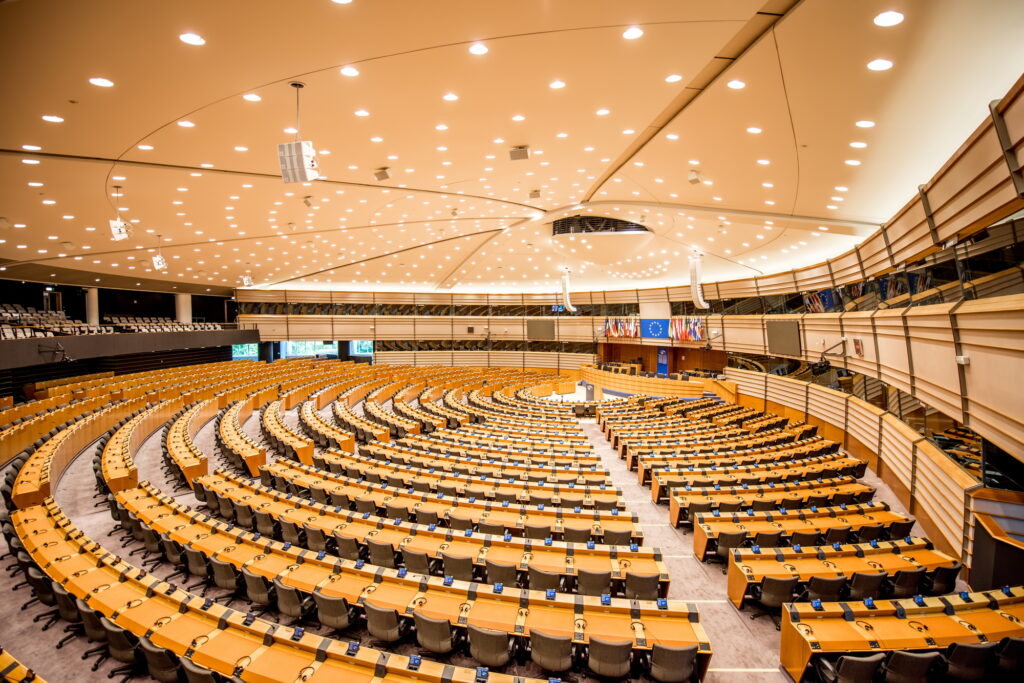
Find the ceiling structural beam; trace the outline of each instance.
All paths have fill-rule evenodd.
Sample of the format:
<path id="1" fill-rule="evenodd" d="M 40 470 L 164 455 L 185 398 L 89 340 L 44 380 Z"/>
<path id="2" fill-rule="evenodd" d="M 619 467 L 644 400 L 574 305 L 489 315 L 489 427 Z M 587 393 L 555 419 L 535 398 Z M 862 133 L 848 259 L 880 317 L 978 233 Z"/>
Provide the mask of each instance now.
<path id="1" fill-rule="evenodd" d="M 474 254 L 488 242 L 502 232 L 514 229 L 530 221 L 542 218 L 545 214 L 542 212 L 533 216 L 521 219 L 497 231 L 485 242 L 478 246 L 471 255 L 468 255 L 439 282 L 436 288 L 442 288 L 447 282 L 462 265 Z"/>
<path id="2" fill-rule="evenodd" d="M 436 223 L 440 222 L 490 220 L 498 221 L 507 220 L 521 220 L 521 217 L 507 217 L 492 217 L 475 218 L 470 217 L 413 221 L 356 226 L 348 226 L 299 232 L 276 232 L 267 234 L 189 242 L 165 244 L 161 242 L 160 247 L 167 250 L 190 247 L 209 246 L 254 240 L 264 240 L 284 237 L 296 238 L 300 236 L 307 237 L 342 232 L 380 228 L 405 227 L 422 223 Z M 135 247 L 104 251 L 92 251 L 78 255 L 91 257 L 100 256 L 114 256 L 122 254 L 133 254 L 142 251 L 149 253 L 156 252 L 157 247 L 145 247 L 141 250 Z M 64 255 L 21 260 L 10 260 L 5 263 L 14 265 L 54 262 L 73 260 L 76 255 Z M 466 237 L 487 232 L 494 229 L 486 229 L 482 231 L 453 236 L 456 237 Z"/>
<path id="3" fill-rule="evenodd" d="M 380 259 L 430 246 L 434 246 L 472 237 L 484 235 L 490 235 L 489 239 L 504 231 L 504 227 L 463 235 L 455 236 L 404 248 L 363 259 L 358 261 L 327 267 L 319 270 L 306 272 L 292 277 L 283 279 L 267 284 L 273 286 L 332 271 L 364 264 Z"/>
<path id="4" fill-rule="evenodd" d="M 33 158 L 108 164 L 151 169 L 197 172 L 276 180 L 281 180 L 281 175 L 229 169 L 211 168 L 183 165 L 136 161 L 103 157 L 40 152 L 30 152 Z M 364 183 L 323 179 L 316 179 L 313 183 L 341 187 L 355 187 L 392 190 L 396 192 L 416 192 L 437 195 L 455 196 L 516 206 L 533 211 L 544 209 L 528 204 L 486 196 L 470 194 L 460 194 L 445 190 L 425 189 L 373 183 Z M 0 148 L 0 154 L 26 156 L 26 151 L 6 148 Z"/>
<path id="5" fill-rule="evenodd" d="M 634 158 L 640 151 L 693 102 L 708 87 L 738 59 L 765 36 L 769 34 L 772 28 L 803 0 L 768 0 L 757 13 L 748 20 L 725 46 L 688 82 L 680 93 L 640 132 L 627 147 L 594 182 L 584 195 L 583 201 L 588 201 L 624 166 Z"/>
<path id="6" fill-rule="evenodd" d="M 733 209 L 722 206 L 713 207 L 665 202 L 634 200 L 599 200 L 573 204 L 549 210 L 546 214 L 553 218 L 562 212 L 579 213 L 589 208 L 622 207 L 658 208 L 673 211 L 705 212 L 718 215 L 727 213 L 734 217 L 745 217 L 760 220 L 784 220 L 802 224 L 786 226 L 792 228 L 813 231 L 823 225 L 827 226 L 831 234 L 862 236 L 867 237 L 882 227 L 880 223 L 846 220 L 823 217 Z"/>

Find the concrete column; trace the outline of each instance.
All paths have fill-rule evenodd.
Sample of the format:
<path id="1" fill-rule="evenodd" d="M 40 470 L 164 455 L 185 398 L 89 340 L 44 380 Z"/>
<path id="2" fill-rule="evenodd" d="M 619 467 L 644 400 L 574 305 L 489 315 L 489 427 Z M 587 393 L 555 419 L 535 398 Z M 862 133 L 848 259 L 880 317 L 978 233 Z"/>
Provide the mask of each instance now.
<path id="1" fill-rule="evenodd" d="M 191 294 L 175 293 L 176 321 L 180 323 L 192 323 L 192 307 Z"/>
<path id="2" fill-rule="evenodd" d="M 90 325 L 99 325 L 99 313 L 98 288 L 90 287 L 86 289 L 86 323 Z"/>

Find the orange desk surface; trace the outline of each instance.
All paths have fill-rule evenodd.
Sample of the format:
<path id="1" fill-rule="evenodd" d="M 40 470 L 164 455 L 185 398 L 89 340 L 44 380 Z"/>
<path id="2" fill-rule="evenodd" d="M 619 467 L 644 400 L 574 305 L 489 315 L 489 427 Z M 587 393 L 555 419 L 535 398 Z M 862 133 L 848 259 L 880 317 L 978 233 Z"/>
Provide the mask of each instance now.
<path id="1" fill-rule="evenodd" d="M 372 603 L 407 615 L 415 611 L 434 618 L 449 620 L 456 627 L 474 625 L 528 638 L 532 629 L 572 637 L 575 642 L 586 643 L 592 636 L 615 641 L 629 640 L 636 649 L 647 650 L 657 643 L 674 646 L 699 645 L 702 651 L 710 653 L 710 645 L 698 619 L 695 605 L 669 600 L 666 609 L 659 609 L 656 602 L 613 598 L 610 605 L 602 605 L 599 597 L 560 593 L 552 600 L 546 599 L 544 592 L 508 587 L 498 594 L 492 585 L 458 581 L 446 586 L 442 577 L 412 574 L 400 576 L 398 571 L 324 555 L 322 560 L 316 553 L 284 544 L 193 512 L 164 495 L 141 488 L 118 493 L 118 499 L 148 527 L 202 553 L 283 583 L 310 595 L 315 591 L 346 598 L 350 604 Z"/>
<path id="2" fill-rule="evenodd" d="M 407 489 L 399 489 L 380 484 L 363 483 L 310 468 L 278 460 L 263 469 L 273 474 L 282 476 L 302 488 L 316 486 L 331 492 L 345 493 L 353 500 L 358 497 L 373 497 L 378 508 L 384 508 L 388 503 L 401 504 L 413 509 L 433 510 L 441 517 L 447 517 L 452 513 L 471 517 L 475 523 L 482 521 L 502 524 L 514 534 L 520 533 L 529 524 L 546 524 L 556 532 L 562 532 L 566 523 L 571 525 L 589 523 L 602 529 L 629 530 L 634 543 L 642 543 L 643 533 L 634 515 L 616 514 L 618 510 L 606 511 L 581 509 L 579 513 L 571 508 L 546 507 L 510 504 L 506 507 L 494 501 L 475 501 L 419 492 L 409 493 Z"/>
<path id="3" fill-rule="evenodd" d="M 909 540 L 880 541 L 875 548 L 870 543 L 840 545 L 838 550 L 831 546 L 804 547 L 798 552 L 793 547 L 761 548 L 758 554 L 749 548 L 736 549 L 729 557 L 727 590 L 729 599 L 737 608 L 741 608 L 751 586 L 758 584 L 766 577 L 785 578 L 796 576 L 804 583 L 814 576 L 832 578 L 841 576 L 849 578 L 856 572 L 870 573 L 885 572 L 895 575 L 896 571 L 923 567 L 929 570 L 955 565 L 956 559 L 932 548 L 931 543 L 921 537 Z"/>
<path id="4" fill-rule="evenodd" d="M 911 599 L 876 601 L 874 610 L 858 602 L 823 603 L 821 611 L 814 610 L 809 603 L 794 603 L 783 606 L 782 615 L 780 659 L 784 668 L 796 681 L 800 681 L 813 655 L 835 653 L 869 653 L 893 650 L 943 649 L 953 642 L 974 643 L 1024 636 L 1024 587 L 1017 586 L 1009 589 L 1009 597 L 999 590 L 967 594 L 967 601 L 958 594 L 925 598 L 921 607 Z"/>
<path id="5" fill-rule="evenodd" d="M 668 595 L 669 578 L 660 550 L 639 546 L 635 552 L 626 547 L 597 544 L 591 550 L 586 544 L 553 541 L 549 547 L 544 541 L 512 537 L 506 541 L 502 535 L 492 535 L 474 532 L 471 536 L 440 526 L 431 531 L 428 525 L 405 522 L 400 523 L 375 515 L 368 516 L 348 510 L 339 510 L 333 506 L 298 499 L 262 486 L 215 474 L 200 481 L 205 487 L 233 500 L 269 514 L 276 519 L 286 519 L 300 526 L 304 524 L 320 529 L 329 537 L 334 534 L 354 539 L 363 546 L 371 539 L 378 543 L 390 543 L 395 550 L 410 549 L 440 560 L 443 552 L 456 556 L 473 558 L 474 564 L 483 568 L 488 560 L 515 566 L 525 572 L 530 566 L 566 576 L 575 576 L 579 570 L 612 572 L 613 579 L 624 579 L 627 571 L 638 574 L 659 574 L 662 596 Z"/>

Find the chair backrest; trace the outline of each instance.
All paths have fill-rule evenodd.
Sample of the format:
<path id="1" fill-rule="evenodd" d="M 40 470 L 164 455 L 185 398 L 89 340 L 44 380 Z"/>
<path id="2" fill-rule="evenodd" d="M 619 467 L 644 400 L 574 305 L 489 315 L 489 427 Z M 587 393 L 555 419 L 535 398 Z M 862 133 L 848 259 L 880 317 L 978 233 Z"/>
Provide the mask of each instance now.
<path id="1" fill-rule="evenodd" d="M 826 602 L 834 602 L 839 600 L 843 591 L 846 586 L 846 577 L 832 577 L 812 576 L 808 585 L 808 597 L 810 600 L 819 599 Z"/>
<path id="2" fill-rule="evenodd" d="M 878 671 L 885 659 L 885 653 L 877 653 L 869 656 L 842 656 L 837 660 L 836 669 L 838 680 L 844 683 L 871 683 L 875 680 Z"/>
<path id="3" fill-rule="evenodd" d="M 884 527 L 880 524 L 861 526 L 857 531 L 857 535 L 859 542 L 866 542 L 879 539 L 881 537 Z"/>
<path id="4" fill-rule="evenodd" d="M 569 670 L 572 666 L 572 642 L 570 637 L 550 635 L 539 630 L 532 630 L 530 636 L 530 649 L 531 659 L 542 668 L 548 671 L 557 672 Z"/>
<path id="5" fill-rule="evenodd" d="M 799 531 L 791 534 L 790 537 L 790 543 L 793 545 L 799 545 L 803 546 L 808 545 L 814 545 L 817 543 L 819 534 L 813 531 Z"/>
<path id="6" fill-rule="evenodd" d="M 625 579 L 625 594 L 628 599 L 649 600 L 656 600 L 659 596 L 659 580 L 660 578 L 658 574 L 636 574 L 627 571 Z"/>
<path id="7" fill-rule="evenodd" d="M 584 543 L 590 540 L 591 530 L 589 526 L 563 526 L 563 540 L 567 542 Z"/>
<path id="8" fill-rule="evenodd" d="M 416 511 L 416 523 L 429 525 L 430 524 L 437 524 L 439 520 L 439 517 L 436 511 L 427 509 L 420 509 Z"/>
<path id="9" fill-rule="evenodd" d="M 907 651 L 898 650 L 893 652 L 883 668 L 882 680 L 886 683 L 917 683 L 928 680 L 930 672 L 944 659 L 941 654 L 937 652 L 918 653 Z"/>
<path id="10" fill-rule="evenodd" d="M 210 670 L 193 663 L 189 658 L 183 656 L 180 661 L 188 683 L 219 683 L 218 677 Z"/>
<path id="11" fill-rule="evenodd" d="M 413 616 L 416 629 L 417 640 L 421 647 L 438 654 L 445 654 L 453 650 L 453 636 L 451 624 L 447 619 L 437 619 L 426 616 L 418 612 L 414 612 Z"/>
<path id="12" fill-rule="evenodd" d="M 178 673 L 179 666 L 178 658 L 172 651 L 156 646 L 147 637 L 142 637 L 138 643 L 144 655 L 150 675 L 157 680 L 163 683 L 178 683 Z"/>
<path id="13" fill-rule="evenodd" d="M 408 549 L 402 551 L 404 565 L 409 572 L 426 575 L 430 575 L 430 559 L 427 553 Z"/>
<path id="14" fill-rule="evenodd" d="M 679 683 L 691 680 L 695 668 L 697 653 L 697 645 L 681 647 L 668 646 L 655 643 L 652 649 L 650 672 L 653 678 L 662 683 Z"/>
<path id="15" fill-rule="evenodd" d="M 761 584 L 761 594 L 759 600 L 762 605 L 769 608 L 775 608 L 793 600 L 793 594 L 799 582 L 799 577 L 788 577 L 784 578 L 770 577 L 763 577 Z"/>
<path id="16" fill-rule="evenodd" d="M 911 569 L 904 569 L 897 571 L 894 577 L 892 585 L 892 596 L 898 598 L 903 598 L 912 596 L 918 593 L 921 579 L 925 574 L 927 569 L 922 567 Z"/>
<path id="17" fill-rule="evenodd" d="M 215 585 L 220 588 L 233 591 L 238 589 L 238 582 L 239 574 L 233 565 L 226 561 L 211 556 L 209 561 L 212 572 Z"/>
<path id="18" fill-rule="evenodd" d="M 299 619 L 303 617 L 305 612 L 306 600 L 302 594 L 296 589 L 283 583 L 280 577 L 275 577 L 273 581 L 277 600 L 277 607 L 279 612 L 294 619 Z"/>
<path id="19" fill-rule="evenodd" d="M 357 540 L 351 537 L 344 536 L 337 532 L 332 534 L 337 550 L 337 555 L 343 559 L 358 560 L 360 556 L 360 550 Z"/>
<path id="20" fill-rule="evenodd" d="M 753 537 L 752 545 L 762 547 L 777 547 L 782 545 L 782 531 L 760 531 Z"/>
<path id="21" fill-rule="evenodd" d="M 487 582 L 491 584 L 500 583 L 513 587 L 516 585 L 518 578 L 518 572 L 516 566 L 512 564 L 501 563 L 487 559 L 485 563 Z"/>
<path id="22" fill-rule="evenodd" d="M 604 529 L 603 536 L 603 540 L 604 544 L 615 545 L 630 545 L 632 538 L 632 532 L 628 529 Z"/>
<path id="23" fill-rule="evenodd" d="M 978 680 L 983 680 L 990 661 L 994 656 L 995 650 L 998 644 L 994 641 L 984 643 L 954 643 L 950 645 L 946 657 L 948 668 L 947 673 L 952 679 L 965 681 Z"/>
<path id="24" fill-rule="evenodd" d="M 591 637 L 589 642 L 588 665 L 591 670 L 600 676 L 612 678 L 620 678 L 626 676 L 630 670 L 632 647 L 632 641 L 609 641 L 595 637 Z"/>
<path id="25" fill-rule="evenodd" d="M 311 550 L 318 552 L 327 550 L 327 537 L 322 529 L 305 523 L 302 528 L 305 535 L 305 547 Z"/>
<path id="26" fill-rule="evenodd" d="M 827 530 L 823 537 L 823 544 L 830 545 L 834 543 L 845 543 L 849 537 L 852 529 L 850 526 L 845 526 L 841 527 L 834 527 Z"/>
<path id="27" fill-rule="evenodd" d="M 271 604 L 271 585 L 265 577 L 254 573 L 246 567 L 242 567 L 242 574 L 244 579 L 247 597 L 252 602 L 259 605 L 267 605 Z"/>
<path id="28" fill-rule="evenodd" d="M 610 594 L 611 590 L 611 571 L 592 571 L 581 569 L 577 573 L 577 592 L 583 595 L 596 596 L 603 594 Z"/>
<path id="29" fill-rule="evenodd" d="M 1002 673 L 1006 674 L 1013 673 L 1020 674 L 1024 673 L 1024 637 L 1006 637 L 1001 640 L 996 653 L 998 668 Z"/>
<path id="30" fill-rule="evenodd" d="M 350 605 L 343 596 L 327 596 L 318 590 L 313 593 L 313 598 L 317 609 L 318 619 L 323 626 L 339 630 L 347 629 L 351 625 Z"/>
<path id="31" fill-rule="evenodd" d="M 374 541 L 373 539 L 368 539 L 367 543 L 369 550 L 369 562 L 375 565 L 390 568 L 395 568 L 395 553 L 391 544 Z"/>
<path id="32" fill-rule="evenodd" d="M 524 536 L 528 539 L 545 539 L 551 536 L 551 529 L 549 525 L 543 524 L 526 524 L 524 530 Z"/>
<path id="33" fill-rule="evenodd" d="M 474 572 L 473 569 L 473 558 L 466 556 L 455 556 L 442 551 L 442 558 L 444 571 L 445 575 L 450 576 L 463 581 L 472 581 Z"/>
<path id="34" fill-rule="evenodd" d="M 106 631 L 101 622 L 101 614 L 89 606 L 80 598 L 76 598 L 75 601 L 77 608 L 82 617 L 82 621 L 87 639 L 92 642 L 106 642 Z"/>
<path id="35" fill-rule="evenodd" d="M 285 519 L 280 519 L 279 522 L 281 533 L 281 539 L 285 542 L 300 546 L 304 546 L 304 537 L 302 528 L 298 526 L 295 522 Z"/>
<path id="36" fill-rule="evenodd" d="M 467 630 L 471 657 L 482 665 L 490 667 L 503 667 L 510 659 L 510 648 L 509 635 L 505 632 L 469 625 Z"/>
<path id="37" fill-rule="evenodd" d="M 124 629 L 114 624 L 104 617 L 100 616 L 100 622 L 106 633 L 106 639 L 110 656 L 117 661 L 128 663 L 135 663 L 135 652 L 137 645 L 137 641 L 136 637 Z"/>
<path id="38" fill-rule="evenodd" d="M 61 619 L 71 623 L 76 623 L 82 620 L 81 616 L 75 601 L 75 598 L 59 584 L 54 582 L 52 588 Z"/>
<path id="39" fill-rule="evenodd" d="M 200 551 L 190 547 L 186 546 L 183 548 L 187 567 L 190 574 L 199 577 L 208 577 L 210 573 L 206 558 Z"/>
<path id="40" fill-rule="evenodd" d="M 254 511 L 254 517 L 256 530 L 262 535 L 267 536 L 271 538 L 275 538 L 277 533 L 277 527 L 274 518 L 268 512 L 262 511 Z"/>
<path id="41" fill-rule="evenodd" d="M 930 590 L 934 594 L 939 595 L 954 592 L 957 578 L 963 566 L 959 561 L 948 567 L 941 567 L 937 568 L 932 572 Z"/>
<path id="42" fill-rule="evenodd" d="M 248 529 L 252 529 L 255 523 L 254 513 L 251 507 L 247 504 L 241 502 L 233 501 L 236 522 L 238 525 Z"/>
<path id="43" fill-rule="evenodd" d="M 393 642 L 399 640 L 401 636 L 399 616 L 395 609 L 377 607 L 367 600 L 363 605 L 367 621 L 367 630 L 373 638 L 386 642 Z"/>
<path id="44" fill-rule="evenodd" d="M 746 531 L 737 531 L 735 532 L 725 532 L 718 535 L 717 540 L 716 553 L 720 556 L 727 557 L 731 549 L 739 547 L 743 544 L 747 537 Z"/>
<path id="45" fill-rule="evenodd" d="M 545 571 L 531 565 L 528 568 L 529 586 L 531 590 L 548 590 L 550 589 L 559 590 L 561 582 L 561 576 L 556 573 Z"/>
<path id="46" fill-rule="evenodd" d="M 849 584 L 849 596 L 850 600 L 862 600 L 869 597 L 876 598 L 880 595 L 882 584 L 887 576 L 886 572 L 869 573 L 863 572 L 855 572 L 852 577 Z"/>

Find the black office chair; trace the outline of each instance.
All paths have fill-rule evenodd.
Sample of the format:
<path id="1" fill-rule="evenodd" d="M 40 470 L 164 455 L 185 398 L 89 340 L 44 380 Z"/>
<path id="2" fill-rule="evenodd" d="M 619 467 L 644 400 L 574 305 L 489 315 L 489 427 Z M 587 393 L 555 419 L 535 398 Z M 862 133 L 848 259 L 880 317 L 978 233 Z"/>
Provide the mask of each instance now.
<path id="1" fill-rule="evenodd" d="M 895 599 L 906 598 L 919 594 L 921 580 L 927 571 L 925 567 L 919 567 L 912 569 L 903 569 L 896 572 L 892 579 L 886 581 L 886 589 L 889 596 Z"/>
<path id="2" fill-rule="evenodd" d="M 861 601 L 867 598 L 877 598 L 880 596 L 883 584 L 888 575 L 885 571 L 875 573 L 855 572 L 852 576 L 849 582 L 848 599 L 852 601 Z"/>
<path id="3" fill-rule="evenodd" d="M 981 681 L 986 679 L 986 673 L 995 659 L 995 654 L 998 643 L 992 642 L 984 643 L 951 643 L 946 652 L 947 677 L 956 681 Z"/>
<path id="4" fill-rule="evenodd" d="M 696 671 L 696 663 L 698 651 L 698 645 L 678 647 L 663 645 L 656 642 L 652 648 L 649 672 L 652 678 L 660 683 L 681 683 L 694 680 Z"/>
<path id="5" fill-rule="evenodd" d="M 876 680 L 878 672 L 886 658 L 884 652 L 866 656 L 856 656 L 844 655 L 833 661 L 825 657 L 820 657 L 814 660 L 814 667 L 817 674 L 822 683 L 871 683 Z"/>
<path id="6" fill-rule="evenodd" d="M 926 575 L 922 580 L 921 585 L 922 590 L 933 595 L 942 595 L 954 592 L 957 578 L 963 566 L 961 562 L 956 562 L 952 566 L 936 568 L 930 575 Z"/>
<path id="7" fill-rule="evenodd" d="M 764 577 L 759 585 L 751 586 L 751 599 L 760 610 L 751 615 L 752 620 L 765 615 L 770 617 L 777 630 L 781 629 L 777 616 L 781 611 L 782 605 L 793 601 L 799 581 L 799 577 L 778 578 L 774 577 Z"/>
<path id="8" fill-rule="evenodd" d="M 938 652 L 932 652 L 920 653 L 904 651 L 893 651 L 881 670 L 881 680 L 885 683 L 919 683 L 930 680 L 930 676 L 943 664 L 943 656 Z"/>
<path id="9" fill-rule="evenodd" d="M 799 601 L 807 601 L 820 600 L 824 602 L 835 602 L 839 601 L 847 585 L 847 581 L 845 577 L 832 577 L 812 576 L 806 588 Z"/>
<path id="10" fill-rule="evenodd" d="M 1019 681 L 1024 675 L 1024 638 L 1010 637 L 1005 637 L 999 643 L 995 653 L 996 659 L 994 667 L 998 680 L 1007 682 L 1012 681 Z"/>

